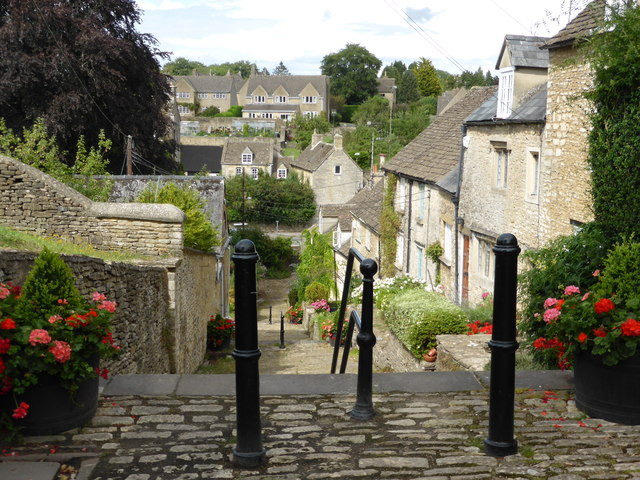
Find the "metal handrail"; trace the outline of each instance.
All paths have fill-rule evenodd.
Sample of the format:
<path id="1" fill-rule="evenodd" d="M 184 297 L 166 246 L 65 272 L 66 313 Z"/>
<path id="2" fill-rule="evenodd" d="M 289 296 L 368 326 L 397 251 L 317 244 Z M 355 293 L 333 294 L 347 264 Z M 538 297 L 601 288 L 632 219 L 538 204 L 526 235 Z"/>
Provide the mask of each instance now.
<path id="1" fill-rule="evenodd" d="M 351 417 L 362 420 L 368 419 L 375 415 L 372 399 L 373 348 L 376 342 L 376 338 L 373 332 L 373 278 L 378 269 L 377 263 L 372 259 L 364 258 L 353 246 L 349 251 L 341 302 L 332 362 L 331 373 L 335 373 L 340 346 L 345 315 L 349 292 L 354 259 L 360 261 L 360 271 L 363 276 L 362 311 L 362 317 L 353 309 L 347 332 L 347 337 L 340 372 L 341 374 L 345 372 L 354 327 L 357 323 L 359 331 L 357 337 L 357 343 L 360 349 L 358 361 L 357 394 L 355 407 L 350 413 Z"/>

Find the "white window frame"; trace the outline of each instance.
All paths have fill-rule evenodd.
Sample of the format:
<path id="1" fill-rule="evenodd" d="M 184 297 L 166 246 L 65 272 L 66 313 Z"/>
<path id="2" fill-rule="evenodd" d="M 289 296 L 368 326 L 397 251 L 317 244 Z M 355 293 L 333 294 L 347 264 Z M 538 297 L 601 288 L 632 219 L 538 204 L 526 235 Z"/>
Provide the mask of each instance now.
<path id="1" fill-rule="evenodd" d="M 334 166 L 334 175 L 340 175 L 342 174 L 341 165 L 339 164 Z"/>
<path id="2" fill-rule="evenodd" d="M 526 190 L 525 193 L 525 199 L 530 202 L 534 203 L 538 203 L 540 184 L 540 152 L 536 149 L 529 149 L 527 153 L 526 180 L 525 185 Z"/>
<path id="3" fill-rule="evenodd" d="M 236 167 L 235 172 L 236 176 L 238 176 L 243 174 L 243 170 L 245 170 L 241 167 Z"/>
<path id="4" fill-rule="evenodd" d="M 514 80 L 515 67 L 507 67 L 500 70 L 499 75 L 498 97 L 498 101 L 496 115 L 499 118 L 506 118 L 510 116 L 512 112 Z"/>
<path id="5" fill-rule="evenodd" d="M 287 169 L 285 168 L 281 168 L 277 170 L 277 178 L 280 179 L 286 179 L 287 177 Z"/>
<path id="6" fill-rule="evenodd" d="M 282 96 L 278 95 L 274 97 L 274 103 L 285 104 L 289 103 L 288 102 L 287 100 L 288 100 L 286 96 Z"/>
<path id="7" fill-rule="evenodd" d="M 340 231 L 338 230 L 334 230 L 332 236 L 332 243 L 333 247 L 340 247 Z"/>
<path id="8" fill-rule="evenodd" d="M 399 211 L 404 212 L 404 211 L 406 207 L 406 184 L 403 178 L 399 176 L 398 181 L 399 187 L 398 192 L 399 190 L 398 197 L 398 205 Z"/>
<path id="9" fill-rule="evenodd" d="M 280 114 L 280 119 L 288 121 L 289 119 L 290 121 L 291 116 L 290 114 Z"/>
<path id="10" fill-rule="evenodd" d="M 209 96 L 208 93 L 197 93 L 197 98 L 200 99 L 208 99 Z"/>
<path id="11" fill-rule="evenodd" d="M 215 92 L 213 93 L 212 94 L 213 98 L 218 99 L 226 99 L 226 94 L 224 93 Z"/>
<path id="12" fill-rule="evenodd" d="M 319 114 L 319 112 L 313 111 L 304 111 L 303 114 L 304 118 L 314 118 L 318 116 Z"/>
<path id="13" fill-rule="evenodd" d="M 422 221 L 423 221 L 425 217 L 425 205 L 426 191 L 425 184 L 423 183 L 419 183 L 419 198 L 418 219 Z"/>
<path id="14" fill-rule="evenodd" d="M 272 113 L 268 113 L 264 112 L 262 114 L 262 118 L 272 119 L 273 118 L 273 114 Z"/>
<path id="15" fill-rule="evenodd" d="M 416 244 L 416 252 L 417 274 L 417 279 L 421 281 L 424 280 L 424 251 L 424 247 Z"/>
<path id="16" fill-rule="evenodd" d="M 251 178 L 255 179 L 253 180 L 258 180 L 259 176 L 259 169 L 256 167 L 252 167 L 251 170 Z"/>
<path id="17" fill-rule="evenodd" d="M 252 164 L 253 158 L 253 154 L 251 153 L 242 153 L 242 155 L 241 160 L 242 164 Z"/>
<path id="18" fill-rule="evenodd" d="M 178 113 L 182 115 L 186 114 L 191 113 L 191 110 L 187 107 L 182 105 L 178 105 Z"/>
<path id="19" fill-rule="evenodd" d="M 396 261 L 396 265 L 401 271 L 404 264 L 404 246 L 405 241 L 403 233 L 398 233 L 397 238 Z"/>
<path id="20" fill-rule="evenodd" d="M 190 98 L 190 92 L 176 92 L 176 98 Z"/>
<path id="21" fill-rule="evenodd" d="M 253 103 L 265 103 L 265 101 L 266 97 L 263 95 L 254 95 L 253 98 Z"/>
<path id="22" fill-rule="evenodd" d="M 370 231 L 366 226 L 364 227 L 365 231 L 365 247 L 367 250 L 371 250 L 371 236 Z"/>
<path id="23" fill-rule="evenodd" d="M 302 103 L 305 104 L 316 104 L 317 102 L 317 96 L 302 96 Z"/>
<path id="24" fill-rule="evenodd" d="M 442 222 L 444 223 L 444 250 L 443 255 L 445 259 L 452 260 L 453 248 L 453 232 L 452 225 L 446 222 Z"/>
<path id="25" fill-rule="evenodd" d="M 495 181 L 494 186 L 498 189 L 506 189 L 508 184 L 509 155 L 510 152 L 505 145 L 493 145 L 495 161 Z"/>

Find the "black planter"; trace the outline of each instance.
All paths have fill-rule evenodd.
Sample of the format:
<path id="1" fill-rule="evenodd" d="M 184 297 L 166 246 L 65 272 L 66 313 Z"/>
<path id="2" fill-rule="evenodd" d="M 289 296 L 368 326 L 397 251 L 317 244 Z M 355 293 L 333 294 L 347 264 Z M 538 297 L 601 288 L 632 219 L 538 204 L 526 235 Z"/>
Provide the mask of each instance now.
<path id="1" fill-rule="evenodd" d="M 575 355 L 574 376 L 577 408 L 594 418 L 598 418 L 619 424 L 634 425 L 640 424 L 640 352 L 612 367 L 603 365 L 599 357 L 582 352 Z"/>
<path id="2" fill-rule="evenodd" d="M 18 405 L 21 401 L 29 404 L 28 415 L 23 419 L 14 421 L 16 426 L 22 427 L 21 433 L 25 435 L 48 435 L 60 433 L 83 425 L 93 417 L 97 409 L 98 399 L 98 378 L 93 378 L 83 381 L 75 395 L 71 397 L 66 389 L 60 385 L 58 377 L 52 376 L 43 376 L 38 384 L 28 388 L 25 393 L 17 398 Z M 10 416 L 15 406 L 13 395 L 10 393 L 0 398 L 0 411 L 7 412 Z"/>
<path id="3" fill-rule="evenodd" d="M 221 344 L 219 345 L 214 345 L 214 342 L 209 342 L 208 346 L 208 350 L 213 351 L 218 351 L 223 350 L 230 347 L 231 337 L 228 337 L 223 339 Z"/>

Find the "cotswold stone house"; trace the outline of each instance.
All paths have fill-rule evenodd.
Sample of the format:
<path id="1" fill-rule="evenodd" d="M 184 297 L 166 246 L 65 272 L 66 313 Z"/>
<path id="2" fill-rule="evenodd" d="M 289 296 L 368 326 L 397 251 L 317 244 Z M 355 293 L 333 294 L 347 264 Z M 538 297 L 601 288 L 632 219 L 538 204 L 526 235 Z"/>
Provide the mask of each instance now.
<path id="1" fill-rule="evenodd" d="M 323 136 L 314 132 L 311 144 L 304 150 L 298 158 L 290 162 L 291 171 L 296 172 L 303 182 L 308 182 L 314 192 L 317 205 L 339 204 L 348 202 L 363 185 L 364 175 L 363 171 L 342 148 L 342 136 L 337 133 L 334 137 L 334 144 L 328 144 L 321 141 Z"/>
<path id="2" fill-rule="evenodd" d="M 237 91 L 245 83 L 240 75 L 227 73 L 225 76 L 207 75 L 177 76 L 170 77 L 172 85 L 175 90 L 175 98 L 179 114 L 183 120 L 196 117 L 196 113 L 204 110 L 209 107 L 216 107 L 222 112 L 227 111 L 231 106 L 238 105 Z"/>
<path id="3" fill-rule="evenodd" d="M 258 179 L 260 172 L 270 175 L 274 174 L 274 163 L 276 160 L 273 140 L 269 138 L 259 137 L 246 138 L 242 137 L 230 137 L 224 139 L 221 162 L 221 170 L 222 176 L 229 178 L 235 176 L 244 175 L 250 179 Z"/>

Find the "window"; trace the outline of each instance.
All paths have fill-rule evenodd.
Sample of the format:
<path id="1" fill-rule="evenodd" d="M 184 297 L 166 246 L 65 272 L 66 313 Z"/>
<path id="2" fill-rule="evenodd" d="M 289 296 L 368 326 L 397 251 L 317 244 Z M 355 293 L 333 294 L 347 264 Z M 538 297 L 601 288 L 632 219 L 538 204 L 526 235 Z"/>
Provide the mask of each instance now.
<path id="1" fill-rule="evenodd" d="M 253 103 L 265 103 L 265 96 L 261 95 L 255 95 L 253 98 Z"/>
<path id="2" fill-rule="evenodd" d="M 508 67 L 500 70 L 499 84 L 498 89 L 498 102 L 496 116 L 499 118 L 505 118 L 510 116 L 512 112 L 513 96 L 514 73 L 515 69 L 514 67 Z"/>
<path id="3" fill-rule="evenodd" d="M 419 200 L 418 219 L 420 220 L 424 220 L 425 214 L 425 184 L 421 183 L 419 185 Z"/>
<path id="4" fill-rule="evenodd" d="M 190 92 L 176 92 L 176 98 L 190 98 Z"/>
<path id="5" fill-rule="evenodd" d="M 495 180 L 496 178 L 495 186 L 496 188 L 505 189 L 507 186 L 508 171 L 509 157 L 509 152 L 506 148 L 506 143 L 505 146 L 498 146 L 494 145 L 494 152 L 496 165 L 496 169 L 495 171 L 496 175 Z"/>
<path id="6" fill-rule="evenodd" d="M 286 179 L 287 177 L 287 172 L 286 168 L 282 168 L 277 170 L 277 178 L 280 179 Z"/>
<path id="7" fill-rule="evenodd" d="M 404 235 L 400 232 L 397 237 L 396 263 L 396 265 L 401 269 L 404 263 Z"/>
<path id="8" fill-rule="evenodd" d="M 369 229 L 365 227 L 365 246 L 367 250 L 370 250 L 371 248 L 371 238 L 370 231 Z"/>
<path id="9" fill-rule="evenodd" d="M 447 259 L 452 259 L 453 243 L 452 227 L 453 226 L 444 221 L 444 251 L 443 256 Z"/>
<path id="10" fill-rule="evenodd" d="M 284 120 L 290 120 L 291 116 L 290 114 L 280 114 L 280 118 Z"/>
<path id="11" fill-rule="evenodd" d="M 248 116 L 250 118 L 257 118 L 257 117 L 256 113 L 249 113 Z"/>
<path id="12" fill-rule="evenodd" d="M 198 99 L 207 99 L 208 97 L 208 93 L 198 93 L 197 96 Z"/>
<path id="13" fill-rule="evenodd" d="M 359 222 L 355 221 L 354 221 L 352 225 L 352 230 L 353 230 L 352 234 L 353 238 L 356 242 L 361 243 L 361 240 L 359 232 L 360 227 Z"/>
<path id="14" fill-rule="evenodd" d="M 245 164 L 250 164 L 252 163 L 253 155 L 252 153 L 242 153 L 242 163 Z"/>
<path id="15" fill-rule="evenodd" d="M 224 99 L 226 98 L 226 94 L 224 93 L 213 93 L 212 96 L 213 98 L 218 99 Z"/>
<path id="16" fill-rule="evenodd" d="M 398 181 L 399 186 L 398 205 L 400 211 L 404 211 L 405 209 L 406 191 L 406 184 L 404 180 L 405 179 L 399 178 Z"/>
<path id="17" fill-rule="evenodd" d="M 302 99 L 302 103 L 305 104 L 313 104 L 317 103 L 317 97 L 315 96 L 303 96 Z"/>
<path id="18" fill-rule="evenodd" d="M 181 114 L 186 114 L 190 113 L 190 109 L 188 107 L 180 105 L 178 105 L 178 112 Z"/>
<path id="19" fill-rule="evenodd" d="M 274 103 L 287 103 L 287 97 L 285 96 L 275 96 L 274 99 L 275 97 Z"/>
<path id="20" fill-rule="evenodd" d="M 251 177 L 255 180 L 257 180 L 259 176 L 259 169 L 255 167 L 254 166 L 251 170 Z"/>
<path id="21" fill-rule="evenodd" d="M 241 167 L 236 167 L 235 172 L 236 176 L 241 175 L 243 174 L 243 168 Z"/>
<path id="22" fill-rule="evenodd" d="M 270 119 L 273 118 L 273 114 L 271 113 L 262 113 L 262 118 L 266 118 Z"/>
<path id="23" fill-rule="evenodd" d="M 335 247 L 340 247 L 341 242 L 340 241 L 340 236 L 341 238 L 340 231 L 336 230 L 337 231 L 333 231 L 332 245 Z"/>
<path id="24" fill-rule="evenodd" d="M 335 165 L 334 168 L 334 175 L 341 175 L 341 165 Z"/>
<path id="25" fill-rule="evenodd" d="M 318 116 L 319 114 L 319 112 L 311 111 L 304 111 L 303 113 L 303 117 L 306 118 L 314 118 Z"/>
<path id="26" fill-rule="evenodd" d="M 491 277 L 490 276 L 491 268 L 491 260 L 492 254 L 491 243 L 484 240 L 478 239 L 478 273 L 482 275 L 487 278 Z"/>
<path id="27" fill-rule="evenodd" d="M 526 199 L 531 202 L 537 202 L 538 198 L 539 190 L 540 160 L 538 151 L 529 151 L 528 153 L 526 175 Z"/>
<path id="28" fill-rule="evenodd" d="M 417 279 L 419 280 L 423 280 L 424 275 L 423 271 L 424 257 L 424 247 L 417 245 L 416 246 L 416 251 L 417 273 Z"/>

